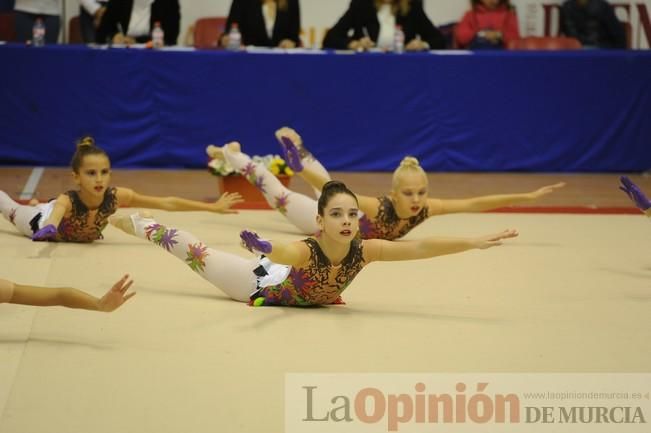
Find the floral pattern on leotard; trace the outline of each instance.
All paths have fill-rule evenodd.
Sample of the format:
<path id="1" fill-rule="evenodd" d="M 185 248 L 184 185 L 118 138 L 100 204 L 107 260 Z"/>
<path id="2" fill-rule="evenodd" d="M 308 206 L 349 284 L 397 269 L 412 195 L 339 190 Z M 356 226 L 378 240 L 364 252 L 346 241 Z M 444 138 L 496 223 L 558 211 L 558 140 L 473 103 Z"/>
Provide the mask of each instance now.
<path id="1" fill-rule="evenodd" d="M 377 239 L 394 240 L 402 237 L 429 217 L 427 205 L 415 216 L 405 219 L 399 218 L 390 199 L 386 197 L 378 197 L 379 203 L 377 216 L 373 219 L 369 219 L 365 214 L 359 221 L 360 233 L 362 239 Z"/>
<path id="2" fill-rule="evenodd" d="M 309 238 L 304 240 L 310 251 L 310 256 L 307 266 L 300 268 L 292 268 L 288 277 L 279 284 L 261 288 L 258 295 L 264 298 L 264 305 L 307 306 L 342 303 L 340 295 L 350 284 L 354 278 L 366 264 L 363 257 L 362 241 L 358 239 L 352 240 L 349 252 L 339 266 L 333 266 L 323 252 L 315 239 Z"/>
<path id="3" fill-rule="evenodd" d="M 103 238 L 102 232 L 108 224 L 108 217 L 116 212 L 118 206 L 116 192 L 116 188 L 108 188 L 105 193 L 103 200 L 96 212 L 95 218 L 92 223 L 88 224 L 88 215 L 90 211 L 86 205 L 81 200 L 77 191 L 69 191 L 65 193 L 69 198 L 72 204 L 71 214 L 68 217 L 64 216 L 59 225 L 55 241 L 78 242 L 90 242 Z"/>

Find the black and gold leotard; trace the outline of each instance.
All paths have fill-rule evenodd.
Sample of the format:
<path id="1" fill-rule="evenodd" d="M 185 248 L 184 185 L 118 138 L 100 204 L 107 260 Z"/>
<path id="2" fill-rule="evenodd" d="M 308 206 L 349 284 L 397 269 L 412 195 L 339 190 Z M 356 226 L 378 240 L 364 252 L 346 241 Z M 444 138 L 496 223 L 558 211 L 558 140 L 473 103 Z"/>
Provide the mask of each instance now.
<path id="1" fill-rule="evenodd" d="M 348 286 L 366 264 L 363 257 L 363 250 L 362 241 L 358 239 L 352 240 L 349 252 L 339 266 L 333 266 L 321 249 L 317 241 L 311 237 L 304 240 L 310 251 L 310 255 L 308 263 L 305 267 L 299 268 L 292 267 L 288 276 L 284 281 L 276 285 L 261 288 L 254 297 L 264 297 L 264 305 L 270 305 L 305 306 L 341 303 L 340 295 Z"/>
<path id="2" fill-rule="evenodd" d="M 415 216 L 405 219 L 399 218 L 389 197 L 383 197 L 378 197 L 379 205 L 377 215 L 374 219 L 370 219 L 364 215 L 360 220 L 360 234 L 363 239 L 379 239 L 392 240 L 400 238 L 405 235 L 415 227 L 428 218 L 430 209 L 426 206 Z"/>

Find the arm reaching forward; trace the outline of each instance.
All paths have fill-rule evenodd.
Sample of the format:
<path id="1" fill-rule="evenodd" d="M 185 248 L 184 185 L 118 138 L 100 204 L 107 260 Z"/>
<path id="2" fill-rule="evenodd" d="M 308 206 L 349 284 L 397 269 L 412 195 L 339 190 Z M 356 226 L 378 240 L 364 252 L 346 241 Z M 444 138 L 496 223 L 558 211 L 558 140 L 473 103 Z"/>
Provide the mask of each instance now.
<path id="1" fill-rule="evenodd" d="M 133 282 L 127 274 L 118 281 L 99 299 L 85 292 L 69 287 L 53 288 L 15 284 L 7 280 L 0 279 L 0 302 L 37 306 L 62 306 L 70 308 L 107 312 L 111 312 L 117 309 L 134 296 L 135 292 L 127 293 Z"/>
<path id="2" fill-rule="evenodd" d="M 466 212 L 479 212 L 525 202 L 531 202 L 539 199 L 565 186 L 565 182 L 561 182 L 551 185 L 545 186 L 533 191 L 527 193 L 509 194 L 503 194 L 482 196 L 465 199 L 429 199 L 428 202 L 432 214 L 440 214 Z"/>
<path id="3" fill-rule="evenodd" d="M 471 238 L 459 238 L 433 237 L 415 241 L 389 241 L 376 239 L 364 241 L 365 249 L 369 247 L 369 257 L 370 261 L 397 261 L 421 259 L 429 258 L 444 255 L 453 254 L 473 249 L 485 249 L 501 245 L 503 240 L 513 238 L 518 236 L 518 231 L 510 229 L 495 234 Z"/>
<path id="4" fill-rule="evenodd" d="M 117 194 L 119 205 L 129 207 L 139 207 L 153 209 L 160 209 L 170 211 L 205 211 L 219 213 L 238 213 L 231 207 L 244 201 L 239 193 L 231 193 L 225 192 L 215 203 L 207 203 L 170 196 L 171 197 L 161 197 L 142 195 L 128 188 L 118 188 Z"/>

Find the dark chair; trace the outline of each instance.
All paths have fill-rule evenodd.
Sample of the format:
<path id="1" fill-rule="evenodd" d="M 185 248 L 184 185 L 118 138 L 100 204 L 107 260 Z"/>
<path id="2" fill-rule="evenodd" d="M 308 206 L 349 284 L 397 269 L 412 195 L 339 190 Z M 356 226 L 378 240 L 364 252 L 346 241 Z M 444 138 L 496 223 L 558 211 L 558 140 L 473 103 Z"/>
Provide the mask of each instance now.
<path id="1" fill-rule="evenodd" d="M 16 42 L 15 23 L 15 19 L 14 12 L 0 12 L 0 40 L 10 42 Z"/>
<path id="2" fill-rule="evenodd" d="M 457 23 L 458 22 L 452 22 L 438 26 L 437 26 L 439 30 L 443 36 L 446 44 L 446 49 L 452 49 L 456 48 L 455 36 L 454 33 Z"/>
<path id="3" fill-rule="evenodd" d="M 81 32 L 80 17 L 78 16 L 74 16 L 69 20 L 68 29 L 68 44 L 82 44 L 84 43 Z"/>

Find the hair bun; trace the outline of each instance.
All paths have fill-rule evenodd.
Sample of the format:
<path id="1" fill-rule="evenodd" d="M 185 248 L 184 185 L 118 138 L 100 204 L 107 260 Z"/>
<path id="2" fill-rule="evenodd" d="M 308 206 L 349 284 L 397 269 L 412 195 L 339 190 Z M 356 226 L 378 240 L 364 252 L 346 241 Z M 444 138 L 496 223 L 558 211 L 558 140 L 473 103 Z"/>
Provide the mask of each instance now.
<path id="1" fill-rule="evenodd" d="M 418 159 L 412 156 L 405 156 L 400 163 L 400 167 L 420 167 L 420 163 L 419 163 Z"/>
<path id="2" fill-rule="evenodd" d="M 90 147 L 95 146 L 95 141 L 93 137 L 89 135 L 86 135 L 77 140 L 76 145 L 78 150 L 79 149 L 85 147 Z"/>

